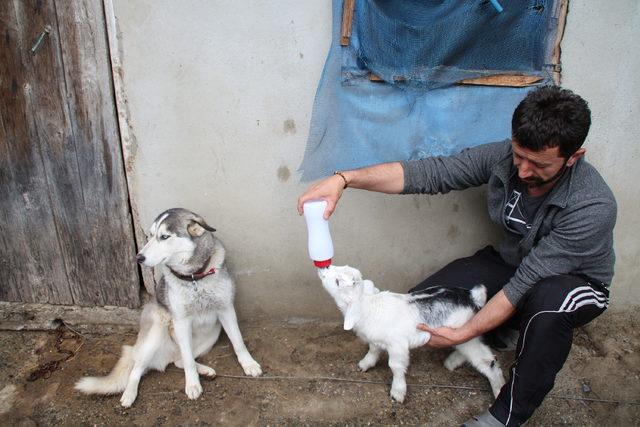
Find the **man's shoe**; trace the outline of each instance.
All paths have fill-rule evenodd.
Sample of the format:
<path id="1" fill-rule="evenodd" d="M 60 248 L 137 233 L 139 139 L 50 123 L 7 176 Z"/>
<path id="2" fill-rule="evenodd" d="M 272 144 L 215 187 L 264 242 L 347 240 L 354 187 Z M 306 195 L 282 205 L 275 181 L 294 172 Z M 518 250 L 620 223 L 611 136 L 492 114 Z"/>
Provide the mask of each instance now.
<path id="1" fill-rule="evenodd" d="M 504 427 L 504 424 L 498 420 L 488 411 L 474 417 L 462 424 L 462 427 Z"/>

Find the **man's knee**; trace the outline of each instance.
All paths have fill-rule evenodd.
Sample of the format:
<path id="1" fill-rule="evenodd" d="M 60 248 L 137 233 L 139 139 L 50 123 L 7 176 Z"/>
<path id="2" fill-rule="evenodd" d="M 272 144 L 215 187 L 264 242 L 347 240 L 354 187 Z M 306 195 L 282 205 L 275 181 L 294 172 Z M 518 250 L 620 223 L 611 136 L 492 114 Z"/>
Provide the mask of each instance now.
<path id="1" fill-rule="evenodd" d="M 561 309 L 572 291 L 583 285 L 588 285 L 584 279 L 577 276 L 569 275 L 557 275 L 542 279 L 531 287 L 523 297 L 518 308 L 522 310 L 534 313 L 541 311 L 555 311 Z"/>

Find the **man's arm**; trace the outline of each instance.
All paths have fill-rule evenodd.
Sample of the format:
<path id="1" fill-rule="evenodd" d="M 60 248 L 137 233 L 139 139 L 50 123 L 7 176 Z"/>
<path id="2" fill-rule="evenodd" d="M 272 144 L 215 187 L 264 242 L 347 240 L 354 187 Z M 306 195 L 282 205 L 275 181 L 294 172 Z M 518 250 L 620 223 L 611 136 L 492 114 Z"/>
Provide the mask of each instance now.
<path id="1" fill-rule="evenodd" d="M 488 302 L 475 316 L 462 326 L 456 329 L 445 327 L 431 329 L 428 325 L 419 324 L 418 329 L 431 333 L 431 337 L 427 345 L 434 348 L 449 347 L 466 342 L 491 330 L 502 324 L 513 315 L 515 311 L 515 307 L 507 298 L 502 290 L 492 297 Z"/>
<path id="2" fill-rule="evenodd" d="M 327 201 L 327 207 L 324 214 L 324 218 L 328 219 L 335 209 L 337 203 L 341 196 L 346 184 L 349 187 L 391 194 L 398 194 L 404 189 L 404 173 L 401 164 L 397 162 L 386 163 L 354 170 L 346 171 L 341 172 L 345 179 L 338 175 L 333 175 L 314 184 L 298 199 L 297 208 L 299 213 L 303 214 L 303 205 L 306 201 L 318 199 L 323 199 Z"/>
<path id="3" fill-rule="evenodd" d="M 408 193 L 421 193 L 436 194 L 478 186 L 488 182 L 492 167 L 500 160 L 509 155 L 510 145 L 506 140 L 497 143 L 485 144 L 466 149 L 455 155 L 431 157 L 419 160 L 388 163 L 342 172 L 349 187 L 391 194 Z M 304 202 L 315 199 L 323 199 L 328 201 L 324 216 L 326 220 L 332 214 L 343 191 L 345 182 L 339 175 L 334 175 L 312 185 L 298 200 L 297 210 L 301 215 Z"/>

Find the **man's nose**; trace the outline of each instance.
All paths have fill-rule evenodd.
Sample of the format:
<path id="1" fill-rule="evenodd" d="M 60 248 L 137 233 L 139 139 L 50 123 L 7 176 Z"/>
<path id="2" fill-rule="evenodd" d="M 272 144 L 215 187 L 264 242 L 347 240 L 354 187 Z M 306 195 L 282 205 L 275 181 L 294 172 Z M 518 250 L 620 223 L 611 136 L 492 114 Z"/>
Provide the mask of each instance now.
<path id="1" fill-rule="evenodd" d="M 136 255 L 136 261 L 139 263 L 143 263 L 145 260 L 145 256 L 139 253 L 139 254 Z"/>
<path id="2" fill-rule="evenodd" d="M 517 165 L 518 173 L 519 178 L 527 178 L 531 176 L 532 176 L 532 172 L 530 164 L 525 160 L 526 161 L 522 161 Z"/>

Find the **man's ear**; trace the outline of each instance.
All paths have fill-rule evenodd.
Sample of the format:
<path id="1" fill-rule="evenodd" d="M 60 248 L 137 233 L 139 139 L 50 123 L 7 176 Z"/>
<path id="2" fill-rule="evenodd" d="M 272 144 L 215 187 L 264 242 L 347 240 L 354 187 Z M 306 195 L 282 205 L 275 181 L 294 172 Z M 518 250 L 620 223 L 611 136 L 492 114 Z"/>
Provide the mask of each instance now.
<path id="1" fill-rule="evenodd" d="M 187 230 L 190 236 L 195 237 L 199 237 L 203 235 L 205 231 L 215 232 L 215 229 L 207 225 L 205 221 L 199 221 L 193 220 L 188 224 Z"/>
<path id="2" fill-rule="evenodd" d="M 350 304 L 347 308 L 345 313 L 344 324 L 344 330 L 352 330 L 355 325 L 359 319 L 360 315 L 360 311 L 357 304 Z"/>
<path id="3" fill-rule="evenodd" d="M 577 160 L 584 156 L 586 152 L 586 148 L 580 148 L 571 156 L 570 156 L 566 163 L 567 167 L 570 167 L 574 165 Z"/>

